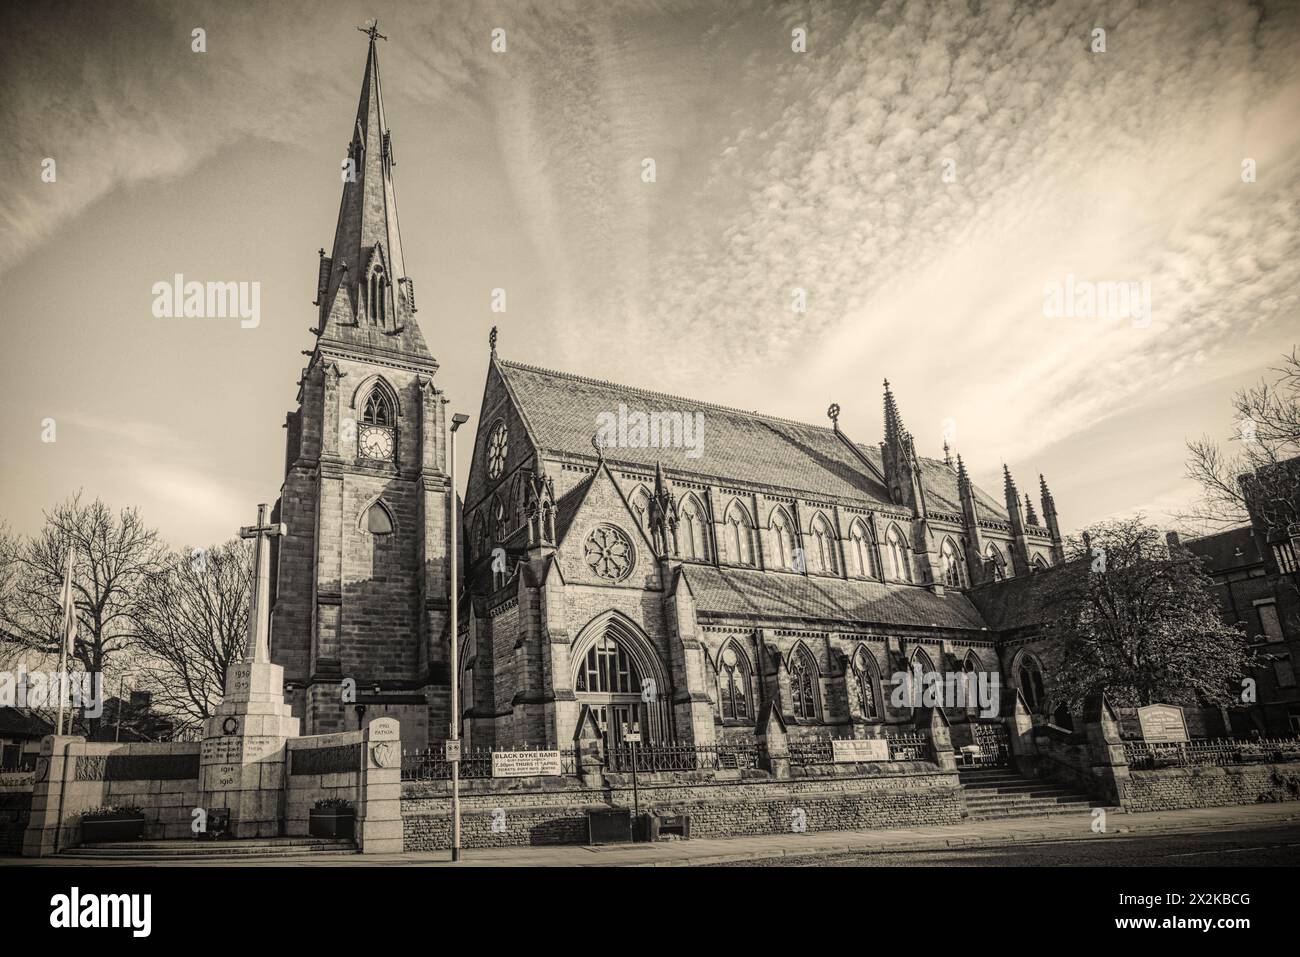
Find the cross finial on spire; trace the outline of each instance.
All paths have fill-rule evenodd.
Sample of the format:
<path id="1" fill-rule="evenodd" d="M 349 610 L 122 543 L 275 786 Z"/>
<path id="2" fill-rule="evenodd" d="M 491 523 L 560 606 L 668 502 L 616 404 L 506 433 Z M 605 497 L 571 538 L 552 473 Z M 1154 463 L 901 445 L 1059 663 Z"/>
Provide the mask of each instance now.
<path id="1" fill-rule="evenodd" d="M 378 22 L 376 18 L 368 18 L 363 25 L 357 27 L 358 31 L 366 33 L 369 37 L 372 43 L 377 39 L 387 40 L 387 37 L 378 32 Z"/>
<path id="2" fill-rule="evenodd" d="M 832 403 L 827 410 L 827 415 L 831 420 L 835 429 L 838 430 L 838 418 L 840 414 L 840 406 L 836 403 Z"/>

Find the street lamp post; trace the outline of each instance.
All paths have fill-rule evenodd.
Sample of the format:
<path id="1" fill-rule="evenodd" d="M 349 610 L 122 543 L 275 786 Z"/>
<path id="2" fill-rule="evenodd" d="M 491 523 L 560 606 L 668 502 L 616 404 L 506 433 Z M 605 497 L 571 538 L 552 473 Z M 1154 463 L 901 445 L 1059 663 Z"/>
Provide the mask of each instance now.
<path id="1" fill-rule="evenodd" d="M 458 631 L 458 560 L 456 490 L 456 434 L 460 426 L 469 420 L 469 415 L 453 414 L 450 430 L 450 483 L 449 502 L 450 524 L 450 650 L 451 694 L 450 745 L 448 753 L 451 765 L 452 799 L 452 862 L 459 862 L 461 849 L 459 792 L 460 730 Z"/>

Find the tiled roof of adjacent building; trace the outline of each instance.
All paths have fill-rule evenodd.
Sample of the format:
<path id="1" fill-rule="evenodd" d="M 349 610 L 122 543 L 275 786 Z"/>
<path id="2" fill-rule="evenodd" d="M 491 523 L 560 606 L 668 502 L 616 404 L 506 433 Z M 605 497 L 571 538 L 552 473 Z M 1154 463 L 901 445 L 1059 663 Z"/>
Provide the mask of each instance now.
<path id="1" fill-rule="evenodd" d="M 54 732 L 52 724 L 39 716 L 29 711 L 13 707 L 0 707 L 0 734 L 16 737 L 27 738 L 39 738 Z"/>
<path id="2" fill-rule="evenodd" d="M 1042 620 L 1043 594 L 1063 565 L 1044 570 L 1000 581 L 986 583 L 969 589 L 967 594 L 992 630 L 1004 631 L 1036 625 Z"/>
<path id="3" fill-rule="evenodd" d="M 1251 525 L 1227 530 L 1219 533 L 1185 541 L 1184 545 L 1194 554 L 1209 559 L 1209 568 L 1215 572 L 1223 572 L 1263 562 Z"/>
<path id="4" fill-rule="evenodd" d="M 951 591 L 941 597 L 922 587 L 870 581 L 776 573 L 689 563 L 682 567 L 700 614 L 754 616 L 770 618 L 805 619 L 974 630 L 985 630 L 985 623 L 976 608 L 961 592 Z"/>
<path id="5" fill-rule="evenodd" d="M 888 490 L 849 447 L 846 438 L 827 427 L 812 425 L 498 359 L 497 364 L 523 411 L 538 446 L 546 450 L 592 456 L 592 440 L 604 413 L 618 414 L 621 403 L 629 413 L 674 412 L 704 415 L 702 451 L 693 457 L 688 448 L 607 448 L 606 455 L 611 462 L 651 470 L 658 461 L 669 471 L 717 480 L 746 483 L 873 504 L 890 505 Z M 955 471 L 940 460 L 920 459 L 926 487 L 936 509 L 961 512 Z M 1006 511 L 988 494 L 976 489 L 977 500 L 990 518 L 1006 521 Z M 858 444 L 856 448 L 881 470 L 880 449 Z"/>

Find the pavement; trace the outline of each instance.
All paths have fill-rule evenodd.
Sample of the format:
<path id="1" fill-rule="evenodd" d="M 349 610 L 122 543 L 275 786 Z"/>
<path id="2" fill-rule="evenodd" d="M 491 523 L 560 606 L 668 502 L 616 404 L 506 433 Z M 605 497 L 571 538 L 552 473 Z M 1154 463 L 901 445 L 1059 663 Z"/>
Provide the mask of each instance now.
<path id="1" fill-rule="evenodd" d="M 570 845 L 464 849 L 459 867 L 500 867 L 696 866 L 848 853 L 891 853 L 1068 841 L 1106 841 L 1125 837 L 1199 833 L 1282 826 L 1300 831 L 1300 803 L 1283 803 L 1143 813 L 1106 812 L 1105 832 L 1093 832 L 1094 818 L 1090 812 L 1037 818 L 988 820 L 954 825 L 890 830 L 813 832 L 720 839 L 673 840 L 659 843 L 588 846 Z M 72 855 L 41 859 L 0 858 L 0 866 L 323 866 L 453 866 L 448 851 L 368 855 L 216 858 L 176 860 L 79 859 Z"/>

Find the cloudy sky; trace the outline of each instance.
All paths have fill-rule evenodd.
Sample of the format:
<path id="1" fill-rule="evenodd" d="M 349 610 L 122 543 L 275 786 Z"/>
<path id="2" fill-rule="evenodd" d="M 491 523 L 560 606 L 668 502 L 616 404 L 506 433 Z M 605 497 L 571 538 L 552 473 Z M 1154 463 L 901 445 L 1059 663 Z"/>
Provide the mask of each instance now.
<path id="1" fill-rule="evenodd" d="M 38 527 L 41 510 L 79 488 L 141 511 L 175 545 L 226 539 L 279 491 L 284 423 L 313 323 L 317 248 L 330 245 L 366 45 L 354 26 L 375 15 L 389 40 L 379 47 L 407 267 L 418 286 L 421 323 L 455 408 L 477 413 L 493 323 L 504 357 L 818 423 L 835 400 L 844 430 L 860 442 L 880 441 L 882 378 L 889 377 L 921 454 L 939 455 L 945 423 L 979 482 L 998 492 L 1003 460 L 1028 488 L 1046 471 L 1067 528 L 1140 509 L 1161 520 L 1187 502 L 1185 438 L 1231 433 L 1228 400 L 1300 340 L 1300 16 L 1294 3 L 710 2 L 187 3 L 174 1 L 15 5 L 0 38 L 0 308 L 3 312 L 0 519 L 22 533 Z M 261 282 L 261 324 L 153 317 L 151 286 L 179 272 L 189 279 Z M 1075 281 L 1149 283 L 1150 321 L 1046 314 L 1045 290 Z M 506 313 L 490 311 L 492 289 L 506 289 Z M 192 51 L 193 29 L 206 30 L 206 53 Z M 42 442 L 44 419 L 56 420 L 56 442 Z M 806 30 L 806 53 L 792 50 L 795 29 Z M 1093 29 L 1105 29 L 1105 52 L 1093 52 Z M 505 30 L 506 52 L 492 51 L 494 29 Z M 42 181 L 44 159 L 55 160 L 56 181 Z M 655 182 L 643 182 L 643 160 L 654 159 Z"/>

